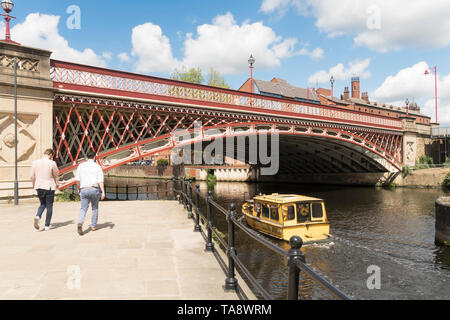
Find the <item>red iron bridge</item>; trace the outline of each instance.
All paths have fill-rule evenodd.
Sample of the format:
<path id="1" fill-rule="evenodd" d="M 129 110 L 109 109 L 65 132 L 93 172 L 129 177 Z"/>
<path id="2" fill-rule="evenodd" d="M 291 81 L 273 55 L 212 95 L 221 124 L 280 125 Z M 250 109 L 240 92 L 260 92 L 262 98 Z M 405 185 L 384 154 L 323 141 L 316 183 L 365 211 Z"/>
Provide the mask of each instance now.
<path id="1" fill-rule="evenodd" d="M 57 153 L 56 160 L 61 169 L 63 188 L 73 184 L 76 167 L 86 159 L 87 151 L 93 151 L 98 154 L 98 162 L 106 171 L 136 160 L 173 149 L 182 144 L 207 143 L 219 137 L 225 138 L 266 134 L 279 134 L 279 173 L 293 175 L 327 173 L 399 172 L 403 165 L 403 145 L 404 133 L 401 119 L 344 109 L 333 106 L 316 104 L 189 83 L 59 61 L 51 60 L 51 78 L 55 88 L 53 143 Z M 173 134 L 182 129 L 193 133 L 190 139 L 181 141 Z M 208 129 L 217 129 L 210 135 Z M 197 124 L 201 124 L 201 128 L 195 128 Z"/>

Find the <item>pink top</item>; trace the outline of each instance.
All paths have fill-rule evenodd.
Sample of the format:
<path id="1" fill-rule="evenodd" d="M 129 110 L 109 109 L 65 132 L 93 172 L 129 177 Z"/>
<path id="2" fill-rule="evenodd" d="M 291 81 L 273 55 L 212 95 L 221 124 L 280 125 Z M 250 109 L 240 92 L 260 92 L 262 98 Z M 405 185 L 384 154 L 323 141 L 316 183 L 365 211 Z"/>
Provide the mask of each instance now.
<path id="1" fill-rule="evenodd" d="M 45 157 L 41 159 L 36 160 L 32 163 L 31 172 L 30 174 L 32 181 L 35 181 L 33 186 L 35 190 L 39 189 L 48 190 L 56 190 L 56 182 L 59 175 L 59 171 L 55 162 Z"/>

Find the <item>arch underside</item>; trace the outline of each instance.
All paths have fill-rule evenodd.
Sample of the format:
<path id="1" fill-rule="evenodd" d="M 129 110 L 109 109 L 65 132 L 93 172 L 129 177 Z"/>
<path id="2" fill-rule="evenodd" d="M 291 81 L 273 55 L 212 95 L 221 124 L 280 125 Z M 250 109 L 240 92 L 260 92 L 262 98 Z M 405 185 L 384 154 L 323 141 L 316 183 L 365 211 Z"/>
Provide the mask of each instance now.
<path id="1" fill-rule="evenodd" d="M 58 153 L 57 162 L 63 174 L 63 188 L 74 183 L 74 173 L 79 163 L 83 162 L 86 154 L 90 149 L 99 155 L 99 161 L 105 171 L 112 169 L 138 159 L 178 147 L 201 142 L 204 149 L 210 142 L 220 138 L 229 138 L 247 136 L 275 135 L 279 136 L 279 174 L 351 173 L 360 172 L 397 172 L 401 166 L 401 156 L 402 134 L 398 132 L 381 132 L 354 127 L 342 127 L 332 124 L 307 121 L 294 121 L 264 117 L 252 120 L 232 114 L 207 114 L 203 111 L 196 114 L 180 110 L 162 110 L 158 112 L 146 110 L 107 108 L 71 104 L 55 107 L 54 146 Z M 174 134 L 178 129 L 190 133 L 189 138 L 182 141 Z M 249 163 L 249 144 L 246 149 L 244 162 Z M 202 126 L 194 130 L 195 126 L 200 121 Z M 236 142 L 234 155 L 239 154 Z"/>

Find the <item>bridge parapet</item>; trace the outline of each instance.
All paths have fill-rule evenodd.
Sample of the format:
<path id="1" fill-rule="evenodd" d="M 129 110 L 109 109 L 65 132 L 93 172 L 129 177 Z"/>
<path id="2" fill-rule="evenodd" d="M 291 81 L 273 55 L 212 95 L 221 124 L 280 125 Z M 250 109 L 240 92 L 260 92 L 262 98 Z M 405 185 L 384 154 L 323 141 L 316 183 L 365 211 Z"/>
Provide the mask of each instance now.
<path id="1" fill-rule="evenodd" d="M 288 117 L 356 125 L 387 130 L 402 130 L 402 120 L 376 115 L 369 115 L 365 113 L 352 110 L 345 110 L 336 107 L 304 103 L 289 99 L 282 99 L 237 91 L 148 76 L 81 65 L 66 62 L 51 60 L 51 77 L 57 90 L 61 92 L 79 93 L 120 98 L 126 98 L 160 103 L 181 104 L 189 106 L 240 111 L 248 113 L 266 114 Z"/>

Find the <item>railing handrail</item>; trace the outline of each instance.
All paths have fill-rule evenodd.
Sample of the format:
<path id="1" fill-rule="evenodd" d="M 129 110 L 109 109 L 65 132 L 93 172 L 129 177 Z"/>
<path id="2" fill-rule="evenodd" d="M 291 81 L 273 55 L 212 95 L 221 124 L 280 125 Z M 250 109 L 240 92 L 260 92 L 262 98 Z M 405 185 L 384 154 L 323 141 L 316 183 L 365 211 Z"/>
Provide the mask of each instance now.
<path id="1" fill-rule="evenodd" d="M 228 276 L 225 282 L 225 287 L 229 289 L 235 289 L 237 282 L 234 276 L 234 264 L 236 263 L 252 284 L 262 295 L 265 299 L 274 300 L 271 296 L 257 281 L 238 256 L 234 247 L 234 226 L 238 226 L 243 232 L 269 249 L 284 257 L 289 257 L 290 274 L 288 293 L 288 298 L 293 299 L 298 299 L 298 282 L 299 272 L 302 271 L 309 275 L 313 281 L 325 289 L 331 294 L 338 299 L 347 300 L 349 299 L 345 294 L 304 263 L 304 257 L 300 250 L 303 243 L 300 237 L 295 236 L 291 238 L 291 250 L 286 251 L 272 243 L 245 226 L 236 218 L 235 205 L 231 203 L 229 211 L 212 199 L 212 192 L 209 192 L 208 197 L 201 199 L 206 200 L 208 213 L 207 220 L 208 240 L 207 247 L 207 251 L 212 251 L 211 235 L 214 233 L 223 247 L 227 250 L 227 254 L 229 258 L 228 272 Z M 180 180 L 181 186 L 179 190 L 174 190 L 174 192 L 179 193 L 179 201 L 187 207 L 189 213 L 192 213 L 192 208 L 195 208 L 197 225 L 201 211 L 198 207 L 198 202 L 200 198 L 199 185 L 196 186 L 196 199 L 197 204 L 191 199 L 192 191 L 192 179 L 187 180 L 184 178 Z M 228 242 L 223 239 L 211 224 L 211 206 L 223 214 L 227 217 L 229 237 Z M 293 276 L 296 279 L 291 279 L 291 271 Z M 174 182 L 174 188 L 176 184 L 177 178 Z M 199 231 L 196 225 L 196 231 Z M 189 193 L 186 191 L 190 189 Z"/>

